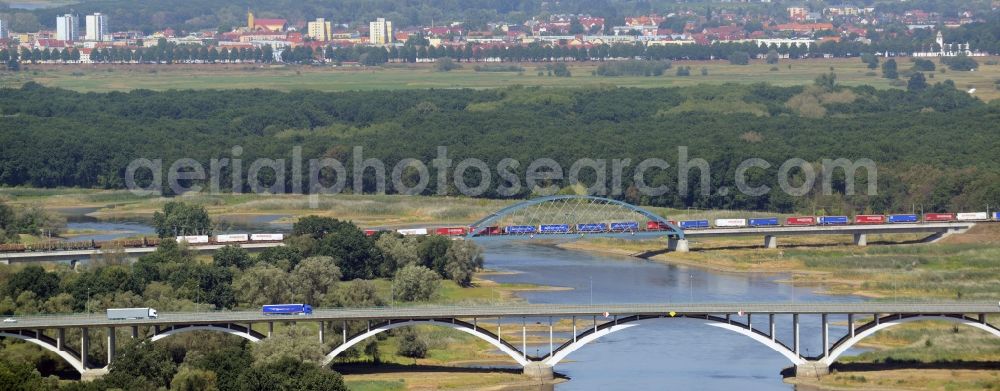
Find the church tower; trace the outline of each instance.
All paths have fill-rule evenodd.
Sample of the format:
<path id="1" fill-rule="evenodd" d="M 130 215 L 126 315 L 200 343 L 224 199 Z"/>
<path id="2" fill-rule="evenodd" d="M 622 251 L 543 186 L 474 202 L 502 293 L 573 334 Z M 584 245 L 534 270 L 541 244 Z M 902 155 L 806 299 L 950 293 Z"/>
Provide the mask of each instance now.
<path id="1" fill-rule="evenodd" d="M 936 43 L 938 44 L 940 53 L 943 55 L 945 53 L 945 49 L 944 44 L 942 32 L 940 30 L 937 32 L 936 39 Z"/>
<path id="2" fill-rule="evenodd" d="M 248 9 L 247 16 L 247 28 L 250 32 L 254 30 L 254 16 L 252 12 Z"/>

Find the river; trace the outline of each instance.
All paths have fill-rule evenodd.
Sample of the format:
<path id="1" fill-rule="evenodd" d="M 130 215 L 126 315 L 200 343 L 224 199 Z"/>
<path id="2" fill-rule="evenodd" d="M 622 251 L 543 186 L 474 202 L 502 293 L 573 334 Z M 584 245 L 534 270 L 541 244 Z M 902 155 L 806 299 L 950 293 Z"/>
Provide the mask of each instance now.
<path id="1" fill-rule="evenodd" d="M 689 319 L 664 319 L 644 322 L 639 326 L 609 335 L 574 352 L 554 369 L 572 379 L 555 387 L 560 390 L 655 389 L 704 390 L 730 389 L 751 390 L 791 390 L 793 386 L 783 383 L 779 372 L 791 363 L 778 353 L 744 336 L 706 325 L 704 321 Z M 728 274 L 631 258 L 567 250 L 554 247 L 525 244 L 491 244 L 486 248 L 486 268 L 516 273 L 490 277 L 498 282 L 527 283 L 568 287 L 573 290 L 527 292 L 520 295 L 532 303 L 571 304 L 721 302 L 725 303 L 786 301 L 791 302 L 812 302 L 859 301 L 856 297 L 815 295 L 812 288 L 798 287 L 778 282 L 784 275 Z M 819 318 L 802 316 L 801 321 L 802 350 L 814 355 L 821 347 Z M 791 318 L 778 316 L 778 339 L 791 340 Z M 831 338 L 837 338 L 846 331 L 846 326 L 831 326 Z M 530 354 L 547 353 L 547 344 L 528 348 Z M 664 312 L 669 312 L 669 304 L 665 304 Z"/>
<path id="2" fill-rule="evenodd" d="M 519 295 L 529 302 L 541 304 L 664 303 L 664 313 L 669 312 L 669 303 L 830 302 L 861 301 L 858 297 L 817 295 L 812 287 L 798 287 L 779 282 L 787 275 L 771 275 L 724 273 L 633 258 L 563 249 L 557 247 L 520 243 L 488 243 L 485 248 L 485 264 L 487 268 L 510 273 L 491 276 L 496 282 L 523 283 L 573 288 L 569 290 L 524 292 Z M 783 383 L 780 370 L 791 365 L 784 357 L 747 337 L 706 325 L 704 321 L 677 318 L 646 321 L 636 327 L 609 335 L 574 352 L 555 368 L 556 372 L 568 376 L 570 380 L 557 385 L 556 390 L 655 389 L 708 390 L 724 389 L 759 390 L 792 390 L 793 386 Z M 144 221 L 99 221 L 86 215 L 87 211 L 74 210 L 68 217 L 68 228 L 113 231 L 77 238 L 103 240 L 139 234 L 151 234 L 154 230 Z M 272 224 L 280 215 L 254 217 L 245 221 L 231 222 L 228 232 L 287 232 L 290 228 L 284 224 Z M 802 316 L 801 321 L 802 351 L 808 355 L 817 353 L 821 346 L 819 317 Z M 776 318 L 779 340 L 791 341 L 791 318 L 780 316 Z M 845 325 L 832 323 L 831 339 L 839 338 L 846 330 Z M 539 346 L 529 345 L 529 354 L 546 354 L 548 343 Z M 844 320 L 832 318 L 831 323 Z"/>

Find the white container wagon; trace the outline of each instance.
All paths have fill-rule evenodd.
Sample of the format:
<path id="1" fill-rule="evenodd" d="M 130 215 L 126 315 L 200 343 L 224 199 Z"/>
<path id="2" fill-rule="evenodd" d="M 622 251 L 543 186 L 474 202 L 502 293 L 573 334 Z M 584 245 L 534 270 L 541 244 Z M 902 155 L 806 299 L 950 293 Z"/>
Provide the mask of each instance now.
<path id="1" fill-rule="evenodd" d="M 717 227 L 727 228 L 732 227 L 747 227 L 747 219 L 716 219 L 714 222 L 714 226 Z"/>
<path id="2" fill-rule="evenodd" d="M 147 319 L 157 319 L 158 315 L 156 310 L 152 308 L 112 308 L 106 310 L 107 318 L 111 320 Z"/>

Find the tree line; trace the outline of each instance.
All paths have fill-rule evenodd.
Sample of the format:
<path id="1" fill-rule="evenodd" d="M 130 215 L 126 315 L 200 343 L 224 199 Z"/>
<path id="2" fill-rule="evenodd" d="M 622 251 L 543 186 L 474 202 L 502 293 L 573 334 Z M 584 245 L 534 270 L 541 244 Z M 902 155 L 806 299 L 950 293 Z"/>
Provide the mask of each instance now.
<path id="1" fill-rule="evenodd" d="M 11 186 L 123 188 L 127 164 L 136 158 L 163 159 L 165 168 L 178 158 L 192 158 L 206 166 L 211 158 L 232 158 L 232 147 L 242 146 L 243 170 L 222 167 L 217 178 L 223 189 L 231 189 L 234 177 L 242 177 L 238 191 L 249 191 L 246 166 L 256 158 L 290 159 L 292 146 L 301 146 L 303 159 L 332 158 L 345 164 L 345 183 L 354 184 L 352 147 L 362 147 L 364 158 L 382 158 L 388 170 L 405 157 L 424 161 L 433 179 L 438 145 L 448 146 L 450 159 L 478 158 L 494 168 L 505 157 L 522 162 L 513 172 L 524 186 L 526 167 L 534 158 L 553 158 L 567 170 L 577 158 L 631 159 L 633 165 L 623 170 L 622 193 L 607 196 L 655 206 L 744 209 L 811 212 L 820 206 L 850 211 L 902 211 L 919 204 L 930 210 L 983 209 L 985 204 L 1000 204 L 995 156 L 998 136 L 997 105 L 982 102 L 948 80 L 925 79 L 923 88 L 904 90 L 838 86 L 835 77 L 826 77 L 817 91 L 810 87 L 778 87 L 761 84 L 638 89 L 630 88 L 543 89 L 516 87 L 495 90 L 367 91 L 329 93 L 312 91 L 143 91 L 83 94 L 29 83 L 0 93 L 0 146 L 0 183 Z M 878 165 L 878 195 L 846 195 L 841 172 L 833 180 L 833 194 L 822 197 L 819 180 L 807 196 L 715 194 L 680 193 L 677 169 L 656 170 L 645 180 L 652 184 L 668 184 L 670 191 L 662 195 L 641 198 L 635 190 L 634 165 L 647 158 L 663 158 L 677 168 L 678 146 L 686 146 L 689 154 L 709 161 L 711 188 L 734 187 L 735 168 L 742 160 L 756 156 L 774 164 L 759 175 L 759 183 L 778 190 L 777 165 L 794 156 L 817 164 L 824 158 L 873 159 Z M 536 190 L 523 186 L 511 195 L 501 195 L 496 184 L 506 185 L 495 169 L 491 172 L 491 187 L 481 197 L 531 197 Z M 437 180 L 430 180 L 422 194 L 459 194 L 451 181 L 439 189 Z M 360 193 L 376 192 L 378 185 L 373 169 L 362 172 Z M 264 169 L 258 178 L 268 187 L 280 176 Z M 699 189 L 700 175 L 696 169 L 687 179 L 687 189 Z M 588 185 L 598 178 L 592 170 L 582 170 L 581 179 Z M 478 184 L 474 170 L 466 170 L 468 186 Z M 285 171 L 283 188 L 293 189 L 292 175 Z M 571 186 L 565 177 L 542 185 Z M 140 170 L 140 185 L 151 178 L 149 170 Z M 184 182 L 209 188 L 207 180 Z M 326 174 L 317 179 L 328 182 L 334 178 Z"/>

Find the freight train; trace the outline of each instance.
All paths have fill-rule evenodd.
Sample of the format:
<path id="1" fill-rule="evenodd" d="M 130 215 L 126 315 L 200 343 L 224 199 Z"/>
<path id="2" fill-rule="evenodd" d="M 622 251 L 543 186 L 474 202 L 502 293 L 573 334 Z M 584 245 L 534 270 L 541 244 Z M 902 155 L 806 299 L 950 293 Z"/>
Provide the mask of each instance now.
<path id="1" fill-rule="evenodd" d="M 757 218 L 739 218 L 687 220 L 668 220 L 669 223 L 684 230 L 769 227 L 822 226 L 852 225 L 941 223 L 939 222 L 969 221 L 974 222 L 1000 221 L 1000 213 L 974 212 L 970 213 L 928 213 L 923 215 L 913 214 L 867 214 L 857 215 L 852 218 L 848 216 L 796 216 L 784 218 L 773 217 Z M 550 224 L 495 226 L 484 227 L 478 235 L 530 235 L 608 233 L 664 231 L 670 230 L 669 225 L 662 222 L 647 221 L 643 224 L 635 221 L 622 222 L 569 224 Z M 406 236 L 421 235 L 463 236 L 478 229 L 475 227 L 444 227 L 435 229 L 421 228 L 395 229 L 396 233 Z M 376 229 L 365 229 L 365 234 L 369 236 L 392 231 Z"/>
<path id="2" fill-rule="evenodd" d="M 49 241 L 29 244 L 15 243 L 0 244 L 0 252 L 51 251 L 82 250 L 96 250 L 112 248 L 130 248 L 155 247 L 159 245 L 161 239 L 154 237 L 143 237 L 135 239 L 125 239 L 105 241 Z M 275 233 L 267 233 L 265 234 L 233 234 L 209 236 L 205 235 L 178 236 L 174 239 L 178 242 L 184 242 L 194 245 L 229 244 L 254 243 L 282 242 L 285 234 Z"/>

